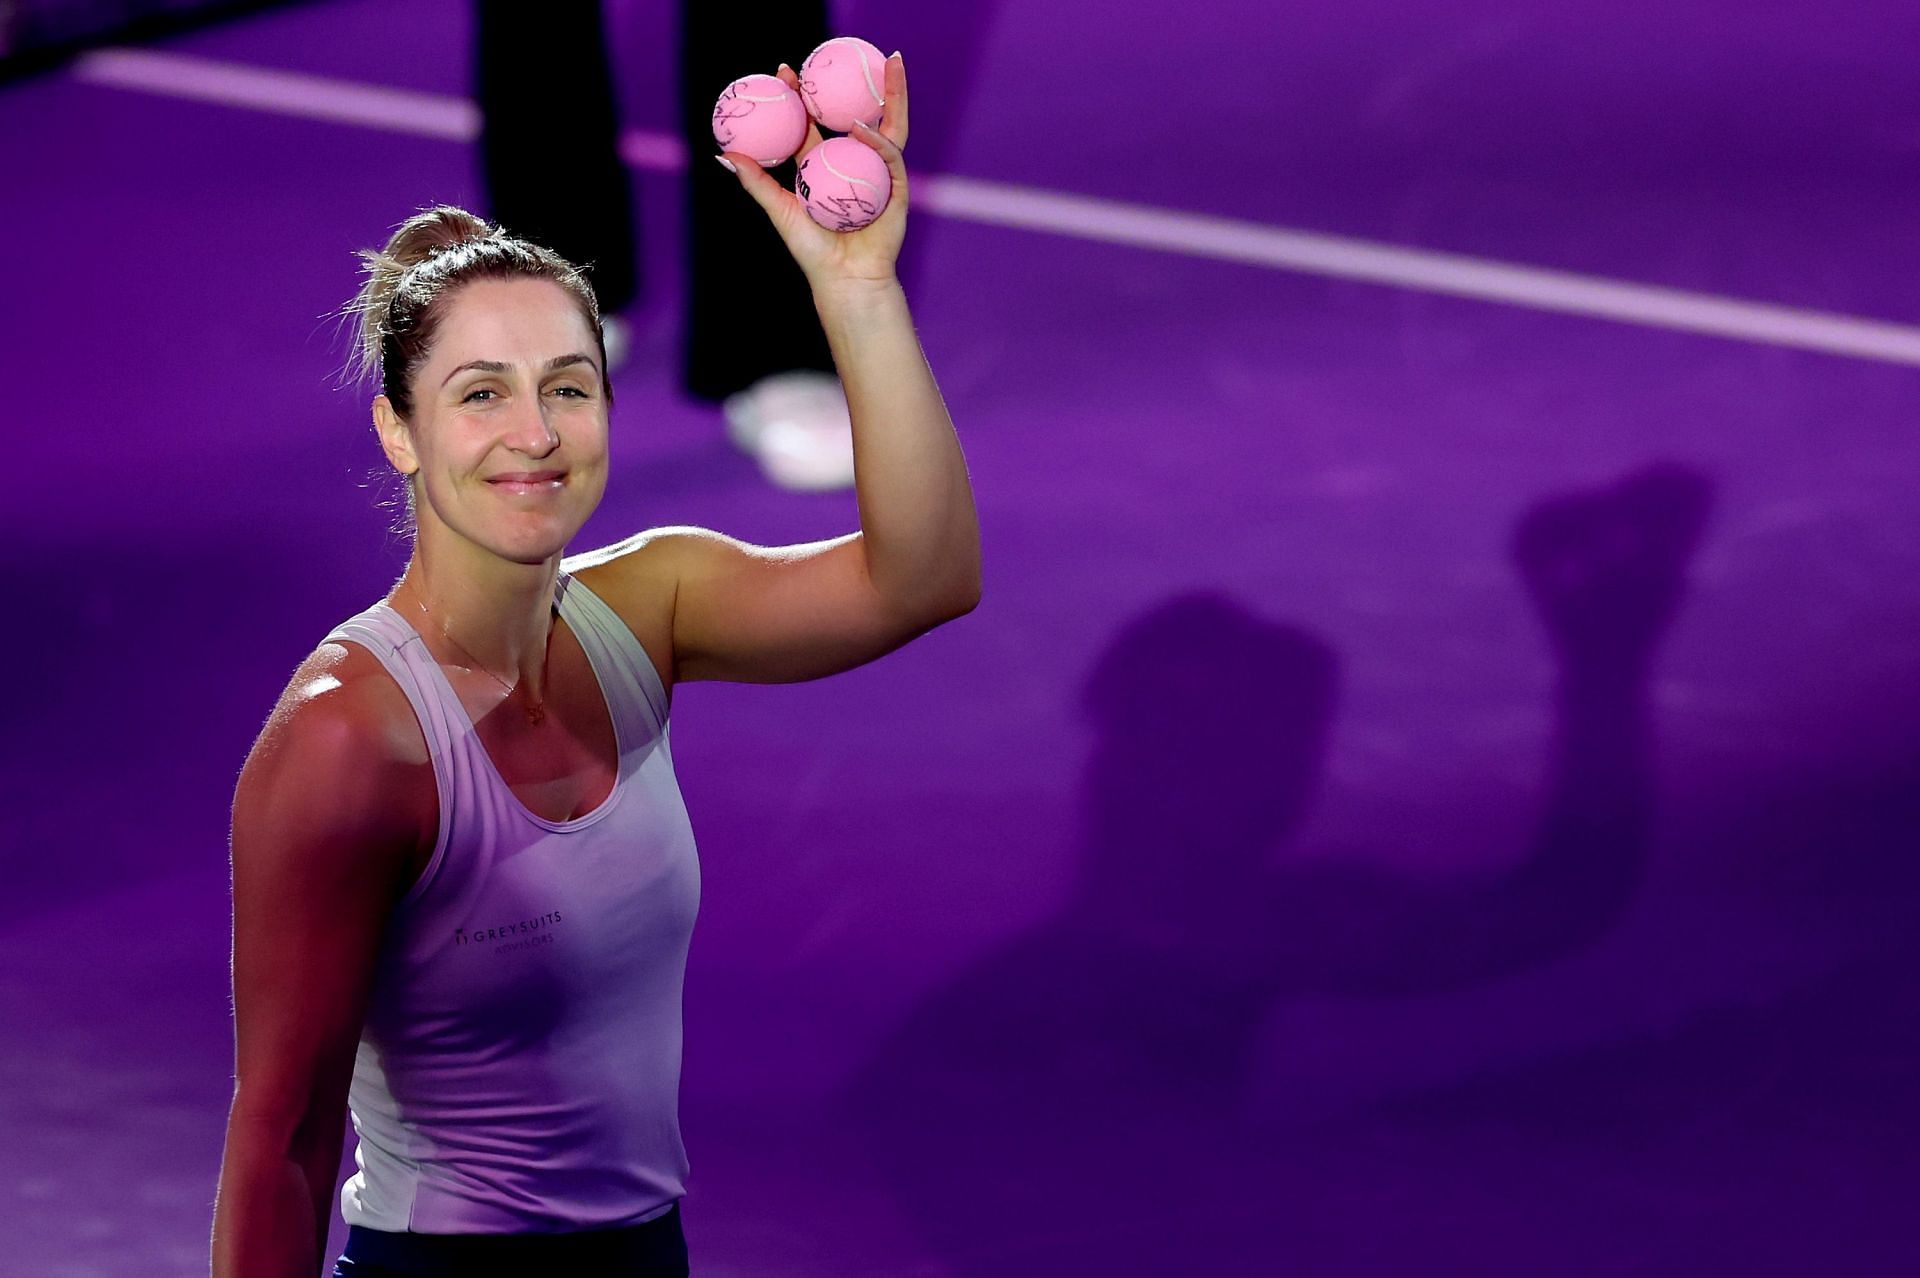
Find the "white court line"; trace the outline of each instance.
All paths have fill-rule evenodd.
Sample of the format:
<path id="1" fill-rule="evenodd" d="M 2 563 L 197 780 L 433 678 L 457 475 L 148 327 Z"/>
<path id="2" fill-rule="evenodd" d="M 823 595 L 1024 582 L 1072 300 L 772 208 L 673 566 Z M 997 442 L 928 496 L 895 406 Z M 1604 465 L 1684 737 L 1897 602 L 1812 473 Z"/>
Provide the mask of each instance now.
<path id="1" fill-rule="evenodd" d="M 478 137 L 480 118 L 477 106 L 469 100 L 148 50 L 112 49 L 86 54 L 75 62 L 74 76 L 88 82 L 262 111 L 456 141 L 472 141 Z"/>
<path id="2" fill-rule="evenodd" d="M 1557 312 L 1920 367 L 1920 327 L 1699 293 L 963 177 L 915 174 L 912 194 L 916 208 L 955 219 L 1340 279 L 1347 279 Z M 77 60 L 74 74 L 86 82 L 448 140 L 471 141 L 479 135 L 479 112 L 473 101 L 157 51 L 126 49 L 94 52 Z M 634 168 L 671 171 L 686 167 L 685 146 L 675 135 L 629 129 L 620 137 L 620 154 Z"/>

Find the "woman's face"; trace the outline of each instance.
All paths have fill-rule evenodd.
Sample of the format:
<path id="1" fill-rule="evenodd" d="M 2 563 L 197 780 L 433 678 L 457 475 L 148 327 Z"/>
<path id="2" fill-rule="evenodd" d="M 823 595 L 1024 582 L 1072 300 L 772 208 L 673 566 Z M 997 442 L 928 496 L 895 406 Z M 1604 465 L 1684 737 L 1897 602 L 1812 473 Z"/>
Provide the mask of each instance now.
<path id="1" fill-rule="evenodd" d="M 517 563 L 541 563 L 561 552 L 597 506 L 606 488 L 608 416 L 597 344 L 575 298 L 547 279 L 475 280 L 448 298 L 430 356 L 413 380 L 414 409 L 409 431 L 391 437 L 399 422 L 382 396 L 375 413 L 397 466 L 410 451 L 420 477 L 415 518 L 422 536 L 438 535 L 430 524 Z"/>

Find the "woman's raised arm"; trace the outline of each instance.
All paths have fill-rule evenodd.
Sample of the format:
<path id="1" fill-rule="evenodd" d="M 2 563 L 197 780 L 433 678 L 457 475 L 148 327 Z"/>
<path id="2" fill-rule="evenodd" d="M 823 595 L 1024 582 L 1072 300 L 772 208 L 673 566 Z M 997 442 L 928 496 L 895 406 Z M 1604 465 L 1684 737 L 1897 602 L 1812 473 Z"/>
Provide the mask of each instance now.
<path id="1" fill-rule="evenodd" d="M 604 595 L 624 614 L 671 590 L 673 666 L 678 678 L 778 682 L 821 677 L 866 662 L 975 607 L 982 593 L 980 535 L 972 487 L 953 424 L 916 335 L 906 297 L 894 273 L 907 213 L 905 68 L 897 55 L 887 61 L 886 113 L 879 128 L 854 132 L 887 161 L 893 192 L 883 215 L 862 229 L 841 234 L 816 225 L 801 204 L 748 156 L 728 154 L 743 187 L 760 204 L 805 273 L 844 388 L 852 420 L 860 531 L 832 540 L 785 547 L 757 547 L 701 529 L 658 529 L 585 558 L 599 569 Z M 781 77 L 798 87 L 792 71 L 783 66 Z"/>

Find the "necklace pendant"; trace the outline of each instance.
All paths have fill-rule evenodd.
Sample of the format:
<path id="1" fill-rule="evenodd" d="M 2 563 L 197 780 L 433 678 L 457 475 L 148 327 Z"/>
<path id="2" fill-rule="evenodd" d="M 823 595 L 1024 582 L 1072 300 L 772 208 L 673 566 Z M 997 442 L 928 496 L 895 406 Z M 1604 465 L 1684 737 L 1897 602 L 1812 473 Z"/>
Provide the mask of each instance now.
<path id="1" fill-rule="evenodd" d="M 525 710 L 529 725 L 539 725 L 544 721 L 546 714 L 544 706 L 536 705 L 526 705 Z"/>

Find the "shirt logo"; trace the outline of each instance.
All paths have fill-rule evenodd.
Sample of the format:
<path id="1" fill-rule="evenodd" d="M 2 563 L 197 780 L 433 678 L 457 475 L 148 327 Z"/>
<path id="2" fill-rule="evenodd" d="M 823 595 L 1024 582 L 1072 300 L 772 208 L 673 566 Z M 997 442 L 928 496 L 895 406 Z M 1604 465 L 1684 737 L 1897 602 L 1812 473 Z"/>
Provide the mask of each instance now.
<path id="1" fill-rule="evenodd" d="M 471 946 L 488 949 L 498 953 L 513 951 L 551 943 L 553 939 L 553 928 L 563 920 L 562 912 L 556 910 L 543 915 L 505 924 L 473 929 L 454 928 L 455 948 Z"/>

